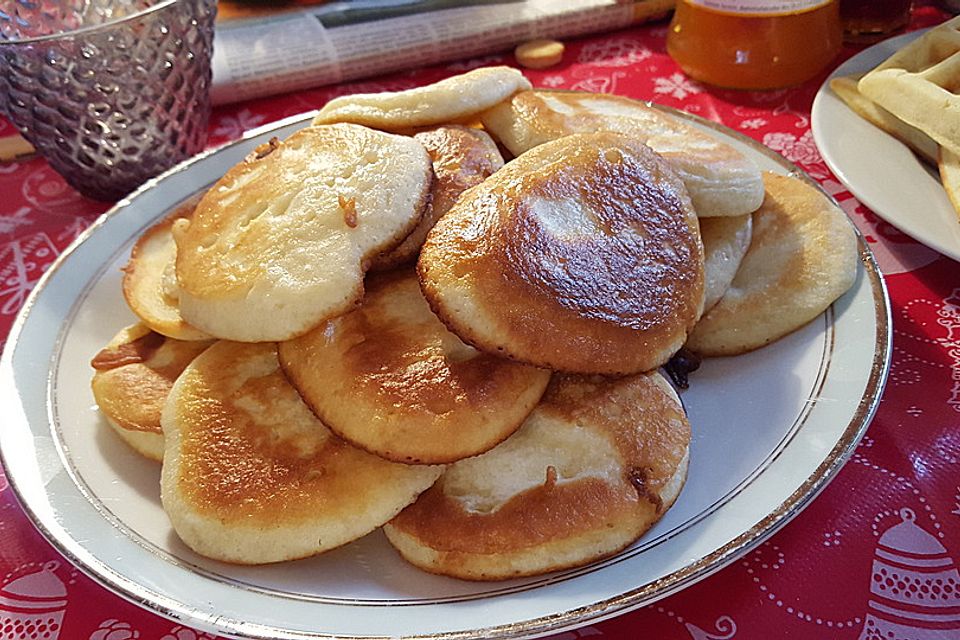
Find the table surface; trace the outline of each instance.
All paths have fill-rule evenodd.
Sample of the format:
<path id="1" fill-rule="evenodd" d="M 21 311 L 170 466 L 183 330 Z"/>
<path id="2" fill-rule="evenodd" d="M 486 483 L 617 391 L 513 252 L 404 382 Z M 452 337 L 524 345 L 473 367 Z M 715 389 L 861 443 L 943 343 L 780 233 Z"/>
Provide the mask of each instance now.
<path id="1" fill-rule="evenodd" d="M 817 150 L 810 129 L 810 108 L 817 89 L 829 71 L 799 87 L 783 91 L 750 93 L 714 90 L 686 78 L 664 51 L 666 24 L 662 22 L 571 41 L 562 66 L 526 73 L 535 86 L 613 93 L 670 105 L 718 122 L 758 140 L 802 167 L 832 194 L 864 234 L 887 280 L 893 311 L 893 356 L 889 379 L 877 413 L 860 446 L 821 496 L 769 541 L 725 569 L 671 597 L 617 618 L 553 636 L 564 640 L 578 637 L 711 639 L 822 638 L 873 638 L 867 619 L 880 536 L 901 521 L 901 510 L 912 509 L 917 519 L 897 540 L 902 552 L 917 550 L 934 539 L 944 547 L 954 570 L 960 559 L 960 273 L 956 262 L 917 243 L 861 205 L 830 172 Z M 145 611 L 104 590 L 61 557 L 31 525 L 0 472 L 0 622 L 17 619 L 1 590 L 15 581 L 34 587 L 39 598 L 43 589 L 66 589 L 64 622 L 54 635 L 66 640 L 191 640 L 211 637 Z M 43 160 L 33 159 L 0 165 L 0 336 L 6 336 L 21 304 L 43 271 L 108 206 L 79 197 Z M 237 138 L 247 129 L 318 107 L 337 94 L 410 88 L 479 66 L 515 63 L 510 55 L 503 54 L 216 108 L 210 123 L 211 146 Z M 960 638 L 960 592 L 955 590 L 940 622 L 912 613 L 903 618 L 893 637 L 916 640 Z M 910 28 L 930 27 L 948 16 L 927 2 L 917 2 Z M 12 127 L 0 118 L 0 136 L 12 133 Z M 860 50 L 848 46 L 836 64 Z M 28 578 L 46 569 L 48 582 Z"/>

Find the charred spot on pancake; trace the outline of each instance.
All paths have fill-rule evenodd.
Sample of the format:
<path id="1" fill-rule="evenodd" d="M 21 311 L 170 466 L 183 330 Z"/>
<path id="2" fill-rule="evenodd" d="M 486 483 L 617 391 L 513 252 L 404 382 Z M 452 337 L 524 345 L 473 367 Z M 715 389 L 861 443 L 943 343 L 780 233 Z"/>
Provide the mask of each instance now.
<path id="1" fill-rule="evenodd" d="M 276 136 L 270 138 L 268 142 L 259 145 L 247 156 L 247 161 L 256 161 L 264 158 L 274 151 L 280 146 L 280 141 Z"/>
<path id="2" fill-rule="evenodd" d="M 356 228 L 358 221 L 356 209 L 356 202 L 354 198 L 346 198 L 342 195 L 338 194 L 338 203 L 343 212 L 344 221 L 347 226 L 351 228 Z"/>
<path id="3" fill-rule="evenodd" d="M 641 467 L 631 467 L 627 473 L 629 481 L 637 492 L 639 498 L 648 501 L 654 505 L 658 513 L 663 510 L 663 501 L 659 494 L 654 490 L 649 487 L 649 476 L 652 470 Z"/>
<path id="4" fill-rule="evenodd" d="M 141 363 L 149 359 L 163 344 L 166 338 L 160 334 L 150 331 L 136 340 L 113 347 L 105 348 L 95 355 L 91 362 L 91 366 L 98 371 L 104 371 L 127 365 Z"/>

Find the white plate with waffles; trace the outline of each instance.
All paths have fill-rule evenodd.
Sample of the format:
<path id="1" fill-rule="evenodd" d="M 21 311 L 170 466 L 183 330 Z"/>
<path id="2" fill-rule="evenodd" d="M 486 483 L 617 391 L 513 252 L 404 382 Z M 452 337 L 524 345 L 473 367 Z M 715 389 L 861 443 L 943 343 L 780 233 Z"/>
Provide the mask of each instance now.
<path id="1" fill-rule="evenodd" d="M 136 238 L 155 221 L 209 185 L 256 146 L 274 136 L 285 137 L 310 121 L 311 113 L 252 131 L 239 141 L 189 161 L 150 183 L 102 217 L 53 265 L 35 289 L 11 331 L 0 366 L 0 402 L 4 416 L 0 445 L 9 479 L 30 518 L 59 551 L 89 575 L 127 599 L 186 625 L 228 637 L 305 639 L 407 637 L 445 639 L 471 637 L 529 638 L 571 629 L 646 605 L 695 583 L 753 549 L 797 514 L 822 490 L 852 452 L 876 410 L 889 366 L 891 326 L 885 286 L 875 263 L 861 238 L 861 261 L 854 287 L 810 324 L 770 346 L 742 357 L 709 359 L 691 378 L 691 386 L 682 396 L 693 426 L 689 478 L 676 504 L 649 533 L 622 553 L 587 566 L 533 578 L 492 583 L 473 583 L 426 574 L 404 563 L 378 532 L 336 550 L 307 560 L 242 568 L 198 557 L 177 540 L 158 497 L 159 467 L 128 449 L 103 422 L 90 391 L 90 359 L 121 327 L 134 321 L 120 294 L 121 269 Z M 720 126 L 677 113 L 731 143 L 767 170 L 803 176 L 798 169 L 758 143 Z"/>
<path id="2" fill-rule="evenodd" d="M 960 221 L 941 184 L 937 170 L 922 161 L 902 143 L 857 115 L 830 89 L 828 79 L 821 87 L 814 101 L 812 111 L 812 130 L 815 141 L 827 165 L 860 201 L 881 217 L 918 241 L 955 260 L 960 260 Z M 851 58 L 835 70 L 830 78 L 865 73 L 923 33 L 917 30 L 876 44 Z"/>

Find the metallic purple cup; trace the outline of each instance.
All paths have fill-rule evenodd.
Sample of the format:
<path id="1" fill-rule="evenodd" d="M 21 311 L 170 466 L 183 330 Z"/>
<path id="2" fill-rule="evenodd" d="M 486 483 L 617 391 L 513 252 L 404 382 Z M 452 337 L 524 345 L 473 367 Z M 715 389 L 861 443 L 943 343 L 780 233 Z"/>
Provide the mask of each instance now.
<path id="1" fill-rule="evenodd" d="M 206 142 L 210 105 L 211 60 L 216 0 L 107 1 L 103 0 L 0 0 L 0 109 L 69 184 L 88 197 L 110 201 L 122 198 L 148 179 L 203 149 Z"/>

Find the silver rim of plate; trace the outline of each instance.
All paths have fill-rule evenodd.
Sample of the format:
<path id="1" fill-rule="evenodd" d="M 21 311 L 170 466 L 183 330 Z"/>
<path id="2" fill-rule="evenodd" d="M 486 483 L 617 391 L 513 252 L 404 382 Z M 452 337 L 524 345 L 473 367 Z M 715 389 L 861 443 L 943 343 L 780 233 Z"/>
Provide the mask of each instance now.
<path id="1" fill-rule="evenodd" d="M 760 465 L 745 475 L 724 495 L 684 521 L 650 534 L 622 553 L 589 566 L 515 583 L 478 586 L 474 594 L 417 598 L 328 597 L 270 589 L 214 572 L 159 548 L 118 519 L 84 481 L 63 438 L 61 424 L 71 418 L 57 413 L 58 373 L 64 340 L 92 287 L 149 225 L 207 187 L 257 145 L 273 136 L 284 137 L 308 123 L 314 114 L 308 112 L 250 131 L 239 140 L 203 153 L 150 181 L 102 216 L 63 253 L 36 285 L 12 328 L 0 365 L 0 396 L 7 424 L 0 432 L 0 451 L 11 484 L 30 519 L 56 549 L 94 579 L 125 598 L 162 615 L 205 630 L 240 638 L 483 637 L 530 637 L 586 625 L 656 601 L 710 575 L 756 547 L 803 509 L 826 485 L 853 452 L 877 408 L 889 367 L 891 332 L 889 303 L 884 282 L 870 251 L 858 233 L 861 262 L 856 285 L 813 323 L 818 353 L 806 399 Z M 792 163 L 748 137 L 696 116 L 653 105 L 727 139 L 767 168 L 814 182 Z M 656 572 L 638 577 L 637 563 L 654 564 Z M 842 357 L 834 357 L 838 342 L 845 347 Z M 76 382 L 89 388 L 89 379 Z"/>

